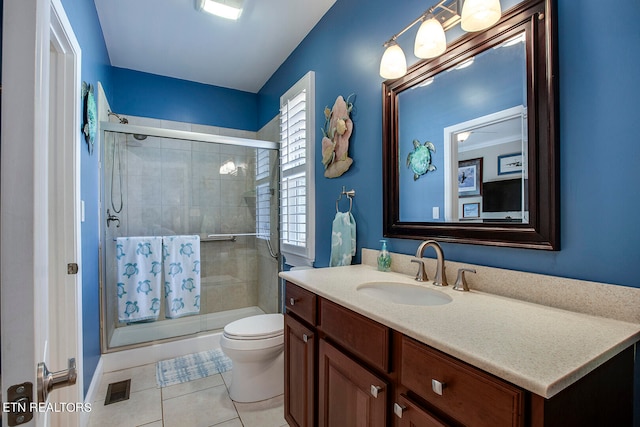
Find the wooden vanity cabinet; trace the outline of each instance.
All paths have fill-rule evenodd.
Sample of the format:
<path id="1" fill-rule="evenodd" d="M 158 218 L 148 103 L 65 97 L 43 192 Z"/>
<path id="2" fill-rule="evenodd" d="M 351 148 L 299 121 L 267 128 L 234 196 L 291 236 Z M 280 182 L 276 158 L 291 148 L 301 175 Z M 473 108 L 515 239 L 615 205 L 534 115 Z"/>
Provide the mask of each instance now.
<path id="1" fill-rule="evenodd" d="M 318 404 L 318 425 L 325 427 L 359 426 L 380 427 L 387 427 L 387 405 L 389 385 L 384 379 L 374 374 L 365 368 L 358 362 L 351 358 L 323 339 L 319 340 L 319 368 L 318 387 L 319 391 Z"/>
<path id="2" fill-rule="evenodd" d="M 316 425 L 316 384 L 317 372 L 316 367 L 317 341 L 315 326 L 316 320 L 316 295 L 291 283 L 287 282 L 285 290 L 285 302 L 286 310 L 284 322 L 285 368 L 284 378 L 285 384 L 285 397 L 284 402 L 285 418 L 289 425 L 295 427 L 312 427 Z"/>
<path id="3" fill-rule="evenodd" d="M 534 394 L 404 335 L 353 311 L 288 282 L 286 286 L 285 342 L 285 418 L 291 426 L 351 427 L 360 426 L 426 427 L 465 426 L 517 427 L 622 426 L 631 425 L 633 416 L 633 386 L 634 346 L 629 347 L 581 379 L 549 399 Z"/>
<path id="4" fill-rule="evenodd" d="M 284 330 L 285 352 L 285 372 L 284 376 L 285 386 L 285 400 L 284 404 L 285 418 L 290 426 L 301 427 L 313 427 L 315 423 L 316 375 L 315 371 L 316 337 L 314 330 L 306 326 L 288 313 L 285 317 Z"/>

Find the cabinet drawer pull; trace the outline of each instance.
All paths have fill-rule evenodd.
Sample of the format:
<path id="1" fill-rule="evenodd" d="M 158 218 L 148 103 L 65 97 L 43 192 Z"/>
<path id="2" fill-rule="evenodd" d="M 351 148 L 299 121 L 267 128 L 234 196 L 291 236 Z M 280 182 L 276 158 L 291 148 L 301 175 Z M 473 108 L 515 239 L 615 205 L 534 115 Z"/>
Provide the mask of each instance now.
<path id="1" fill-rule="evenodd" d="M 294 306 L 296 301 L 296 298 L 295 300 L 292 296 L 289 301 L 289 304 L 292 306 Z"/>
<path id="2" fill-rule="evenodd" d="M 305 343 L 307 343 L 309 338 L 307 334 L 303 334 L 302 338 Z"/>
<path id="3" fill-rule="evenodd" d="M 433 392 L 441 396 L 442 396 L 443 392 L 443 390 L 446 386 L 446 384 L 437 380 L 433 379 L 432 380 L 432 388 Z"/>
<path id="4" fill-rule="evenodd" d="M 370 390 L 370 392 L 373 397 L 377 398 L 379 393 L 380 392 L 384 389 L 383 388 L 379 386 L 371 385 Z"/>
<path id="5" fill-rule="evenodd" d="M 397 403 L 394 403 L 394 413 L 398 418 L 402 418 L 403 416 L 404 411 L 407 409 L 406 406 L 401 405 Z"/>

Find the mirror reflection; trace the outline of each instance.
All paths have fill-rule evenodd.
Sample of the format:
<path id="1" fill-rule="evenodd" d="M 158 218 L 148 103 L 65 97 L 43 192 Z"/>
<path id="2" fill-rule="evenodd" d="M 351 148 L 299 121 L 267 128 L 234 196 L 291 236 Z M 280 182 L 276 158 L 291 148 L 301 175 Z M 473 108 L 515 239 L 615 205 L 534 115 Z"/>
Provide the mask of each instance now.
<path id="1" fill-rule="evenodd" d="M 502 43 L 492 47 L 399 93 L 397 97 L 398 112 L 399 206 L 399 221 L 404 222 L 506 222 L 529 223 L 528 207 L 527 114 L 527 66 L 524 31 Z"/>

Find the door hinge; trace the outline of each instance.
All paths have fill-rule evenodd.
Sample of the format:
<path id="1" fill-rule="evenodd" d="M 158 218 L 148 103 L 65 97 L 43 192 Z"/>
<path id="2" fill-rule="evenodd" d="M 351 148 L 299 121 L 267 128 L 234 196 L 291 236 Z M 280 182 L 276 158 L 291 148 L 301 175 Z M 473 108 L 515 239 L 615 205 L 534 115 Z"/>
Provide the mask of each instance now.
<path id="1" fill-rule="evenodd" d="M 78 273 L 79 269 L 78 264 L 76 263 L 69 263 L 67 266 L 67 274 L 72 275 L 74 275 Z"/>
<path id="2" fill-rule="evenodd" d="M 24 382 L 26 383 L 10 386 L 7 391 L 7 399 L 8 401 L 3 404 L 3 410 L 8 408 L 7 417 L 7 426 L 16 426 L 32 420 L 33 416 L 32 408 L 33 384 L 29 382 Z"/>

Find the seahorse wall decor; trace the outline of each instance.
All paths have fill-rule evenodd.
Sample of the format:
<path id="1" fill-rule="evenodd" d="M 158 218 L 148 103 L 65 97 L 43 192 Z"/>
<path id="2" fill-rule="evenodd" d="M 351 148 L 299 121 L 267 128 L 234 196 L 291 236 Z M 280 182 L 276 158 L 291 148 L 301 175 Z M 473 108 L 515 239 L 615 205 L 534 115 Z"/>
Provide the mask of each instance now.
<path id="1" fill-rule="evenodd" d="M 325 168 L 325 177 L 330 178 L 336 178 L 347 172 L 354 160 L 348 157 L 349 139 L 353 130 L 353 123 L 350 117 L 350 114 L 353 108 L 353 103 L 349 101 L 353 95 L 350 95 L 345 102 L 342 96 L 338 96 L 331 110 L 325 106 L 325 125 L 322 129 L 323 134 L 322 145 L 322 162 Z"/>

